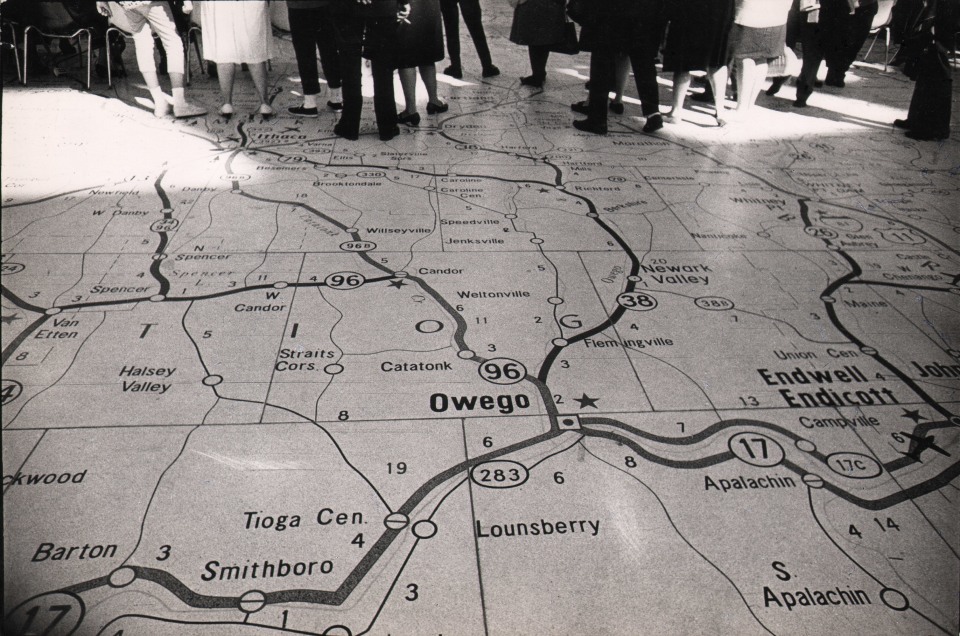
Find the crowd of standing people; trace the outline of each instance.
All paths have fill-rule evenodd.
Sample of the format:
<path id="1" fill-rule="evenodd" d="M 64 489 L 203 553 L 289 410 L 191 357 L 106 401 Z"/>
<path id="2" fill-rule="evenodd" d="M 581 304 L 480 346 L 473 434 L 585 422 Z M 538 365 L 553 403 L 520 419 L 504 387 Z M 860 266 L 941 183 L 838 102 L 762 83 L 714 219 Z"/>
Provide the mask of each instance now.
<path id="1" fill-rule="evenodd" d="M 819 85 L 844 89 L 847 73 L 865 43 L 878 12 L 879 0 L 508 0 L 514 9 L 509 41 L 527 47 L 531 74 L 518 78 L 521 86 L 544 89 L 550 53 L 590 52 L 589 98 L 570 107 L 586 117 L 572 122 L 578 130 L 599 134 L 607 133 L 608 111 L 622 113 L 625 84 L 632 68 L 647 133 L 654 133 L 668 124 L 682 121 L 693 74 L 703 74 L 708 84 L 700 99 L 712 103 L 717 126 L 747 118 L 768 78 L 773 80 L 767 94 L 775 94 L 786 80 L 786 66 L 795 48 L 802 50 L 794 107 L 803 108 Z M 443 74 L 463 78 L 459 28 L 461 13 L 476 50 L 483 79 L 499 76 L 484 32 L 480 0 L 287 0 L 291 37 L 303 90 L 301 103 L 287 110 L 299 118 L 319 115 L 322 73 L 330 95 L 325 106 L 341 113 L 333 133 L 347 139 L 358 139 L 362 112 L 362 65 L 367 59 L 373 79 L 375 117 L 380 138 L 386 141 L 399 134 L 399 125 L 419 126 L 418 76 L 427 92 L 426 115 L 444 113 L 449 107 L 437 92 L 437 64 L 448 58 Z M 892 29 L 901 49 L 895 60 L 917 84 L 908 116 L 894 123 L 916 139 L 942 139 L 948 136 L 953 83 L 949 57 L 954 49 L 960 0 L 900 0 L 895 4 Z M 268 95 L 268 61 L 275 55 L 269 4 L 266 0 L 199 0 L 204 57 L 215 66 L 221 93 L 220 117 L 232 116 L 235 78 L 241 64 L 248 70 L 260 102 L 257 113 L 266 118 L 275 114 Z M 96 2 L 97 10 L 133 37 L 138 65 L 160 116 L 195 117 L 207 112 L 184 98 L 182 48 L 176 37 L 176 19 L 192 12 L 194 2 L 138 1 Z M 163 44 L 173 95 L 170 103 L 162 92 L 153 58 L 155 33 Z M 672 108 L 661 113 L 657 63 L 673 78 Z M 398 112 L 394 92 L 394 72 L 398 73 L 405 107 Z M 822 83 L 817 76 L 824 61 L 828 70 Z M 731 90 L 735 107 L 724 106 Z"/>

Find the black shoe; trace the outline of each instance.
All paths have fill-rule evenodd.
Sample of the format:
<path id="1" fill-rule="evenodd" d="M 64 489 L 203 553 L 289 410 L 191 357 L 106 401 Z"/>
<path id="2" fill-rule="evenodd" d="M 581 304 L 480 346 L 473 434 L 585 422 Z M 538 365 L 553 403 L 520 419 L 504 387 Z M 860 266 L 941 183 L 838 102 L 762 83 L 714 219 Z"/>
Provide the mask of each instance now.
<path id="1" fill-rule="evenodd" d="M 653 133 L 663 128 L 664 124 L 662 114 L 657 113 L 648 117 L 646 122 L 642 129 L 643 132 L 648 133 Z"/>
<path id="2" fill-rule="evenodd" d="M 938 141 L 947 139 L 950 135 L 947 133 L 939 133 L 941 134 L 926 131 L 912 130 L 913 129 L 906 131 L 905 136 L 911 139 L 925 141 Z"/>
<path id="3" fill-rule="evenodd" d="M 897 128 L 908 130 L 912 128 L 911 123 L 906 119 L 897 119 L 893 122 L 893 126 Z"/>
<path id="4" fill-rule="evenodd" d="M 814 83 L 814 87 L 817 88 L 821 88 L 824 86 L 824 82 L 820 80 L 815 80 Z"/>
<path id="5" fill-rule="evenodd" d="M 794 108 L 803 108 L 807 107 L 807 103 L 806 99 L 801 99 L 797 98 L 793 103 Z"/>
<path id="6" fill-rule="evenodd" d="M 404 111 L 398 115 L 398 122 L 404 124 L 414 127 L 418 127 L 421 120 L 419 113 L 415 113 L 409 114 Z"/>
<path id="7" fill-rule="evenodd" d="M 432 115 L 447 112 L 449 109 L 449 105 L 446 103 L 438 104 L 434 104 L 428 101 L 426 108 L 428 115 Z"/>
<path id="8" fill-rule="evenodd" d="M 461 66 L 450 65 L 444 69 L 443 74 L 453 77 L 457 79 L 462 79 L 463 75 Z M 499 70 L 496 71 L 499 73 Z"/>
<path id="9" fill-rule="evenodd" d="M 713 103 L 714 99 L 712 92 L 708 91 L 697 93 L 691 95 L 691 100 L 698 102 L 709 103 Z"/>
<path id="10" fill-rule="evenodd" d="M 341 102 L 327 101 L 327 107 L 334 111 L 339 111 L 343 109 L 343 103 Z"/>
<path id="11" fill-rule="evenodd" d="M 782 87 L 787 81 L 788 77 L 784 76 L 773 78 L 770 88 L 769 86 L 765 93 L 768 96 L 776 96 Z"/>
<path id="12" fill-rule="evenodd" d="M 839 88 L 844 88 L 845 84 L 844 77 L 838 74 L 831 75 L 829 74 L 825 79 L 824 84 L 827 86 Z"/>
<path id="13" fill-rule="evenodd" d="M 359 132 L 348 133 L 345 128 L 341 123 L 337 123 L 334 127 L 333 131 L 336 136 L 350 140 L 355 141 L 359 139 Z"/>
<path id="14" fill-rule="evenodd" d="M 607 134 L 607 127 L 595 123 L 589 119 L 577 120 L 573 121 L 573 126 L 579 130 L 596 134 L 601 135 Z"/>
<path id="15" fill-rule="evenodd" d="M 526 86 L 537 88 L 542 88 L 544 84 L 545 78 L 535 76 L 534 74 L 529 76 L 521 77 L 520 80 L 520 84 Z"/>
<path id="16" fill-rule="evenodd" d="M 618 102 L 611 100 L 609 103 L 609 110 L 614 113 L 620 115 L 624 113 L 624 106 L 622 102 Z"/>
<path id="17" fill-rule="evenodd" d="M 589 115 L 589 101 L 585 100 L 580 102 L 572 103 L 570 106 L 571 110 L 577 113 L 585 115 Z"/>
<path id="18" fill-rule="evenodd" d="M 487 78 L 494 77 L 500 75 L 500 69 L 494 65 L 491 64 L 490 66 L 483 68 L 482 73 L 482 77 Z"/>
<path id="19" fill-rule="evenodd" d="M 318 111 L 317 107 L 309 108 L 302 106 L 298 106 L 294 107 L 290 107 L 287 109 L 289 113 L 295 116 L 299 117 L 314 118 L 318 117 Z"/>
<path id="20" fill-rule="evenodd" d="M 398 126 L 395 126 L 391 129 L 386 131 L 382 131 L 378 134 L 381 141 L 388 141 L 396 137 L 400 134 L 400 130 Z"/>

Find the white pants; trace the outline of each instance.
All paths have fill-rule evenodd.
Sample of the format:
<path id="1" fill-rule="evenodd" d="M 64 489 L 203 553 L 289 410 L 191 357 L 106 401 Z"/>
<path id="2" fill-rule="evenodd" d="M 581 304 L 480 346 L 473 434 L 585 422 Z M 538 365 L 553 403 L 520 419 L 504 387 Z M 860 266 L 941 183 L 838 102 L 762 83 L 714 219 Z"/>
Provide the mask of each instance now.
<path id="1" fill-rule="evenodd" d="M 183 44 L 177 32 L 168 3 L 163 1 L 154 1 L 149 4 L 125 9 L 116 2 L 109 2 L 112 15 L 110 20 L 114 25 L 133 36 L 138 66 L 141 73 L 156 73 L 153 34 L 157 33 L 163 45 L 167 56 L 167 67 L 169 72 L 183 74 L 184 70 L 184 59 Z"/>

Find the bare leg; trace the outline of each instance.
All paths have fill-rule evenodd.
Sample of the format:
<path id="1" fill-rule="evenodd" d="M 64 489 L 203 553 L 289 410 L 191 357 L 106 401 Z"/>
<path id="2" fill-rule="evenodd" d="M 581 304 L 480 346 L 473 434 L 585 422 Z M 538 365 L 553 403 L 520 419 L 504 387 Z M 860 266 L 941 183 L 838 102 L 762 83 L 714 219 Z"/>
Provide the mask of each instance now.
<path id="1" fill-rule="evenodd" d="M 708 70 L 708 80 L 713 90 L 716 113 L 716 118 L 719 125 L 722 126 L 726 123 L 723 113 L 728 75 L 728 68 L 725 66 Z"/>
<path id="2" fill-rule="evenodd" d="M 267 69 L 266 62 L 260 62 L 258 63 L 252 63 L 248 64 L 249 71 L 262 105 L 268 105 L 267 94 Z"/>
<path id="3" fill-rule="evenodd" d="M 428 102 L 436 106 L 441 106 L 445 103 L 438 96 L 435 64 L 430 64 L 419 66 L 419 72 L 428 93 Z"/>
<path id="4" fill-rule="evenodd" d="M 674 72 L 673 81 L 673 102 L 671 111 L 666 121 L 673 123 L 677 123 L 683 120 L 683 108 L 687 92 L 691 83 L 691 76 L 689 72 Z"/>
<path id="5" fill-rule="evenodd" d="M 217 63 L 217 67 L 218 79 L 221 92 L 221 97 L 223 104 L 221 108 L 221 114 L 228 114 L 233 112 L 232 103 L 232 99 L 236 67 L 233 63 Z"/>
<path id="6" fill-rule="evenodd" d="M 417 97 L 416 93 L 417 71 L 416 67 L 400 68 L 398 72 L 404 97 L 405 106 L 404 110 L 400 114 L 401 116 L 410 115 L 417 113 Z"/>

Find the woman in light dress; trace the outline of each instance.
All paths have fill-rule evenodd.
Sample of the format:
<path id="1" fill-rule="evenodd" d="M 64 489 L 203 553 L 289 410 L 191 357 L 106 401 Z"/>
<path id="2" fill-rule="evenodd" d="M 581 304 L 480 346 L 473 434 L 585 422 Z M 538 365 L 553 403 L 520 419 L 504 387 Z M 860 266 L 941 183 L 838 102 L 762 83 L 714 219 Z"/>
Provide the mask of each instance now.
<path id="1" fill-rule="evenodd" d="M 229 117 L 235 112 L 232 103 L 234 83 L 237 66 L 246 63 L 260 99 L 259 114 L 266 117 L 272 116 L 275 112 L 268 102 L 267 93 L 267 62 L 273 55 L 272 29 L 266 0 L 202 0 L 200 4 L 204 54 L 207 59 L 216 63 L 223 104 L 218 111 L 222 116 Z"/>

